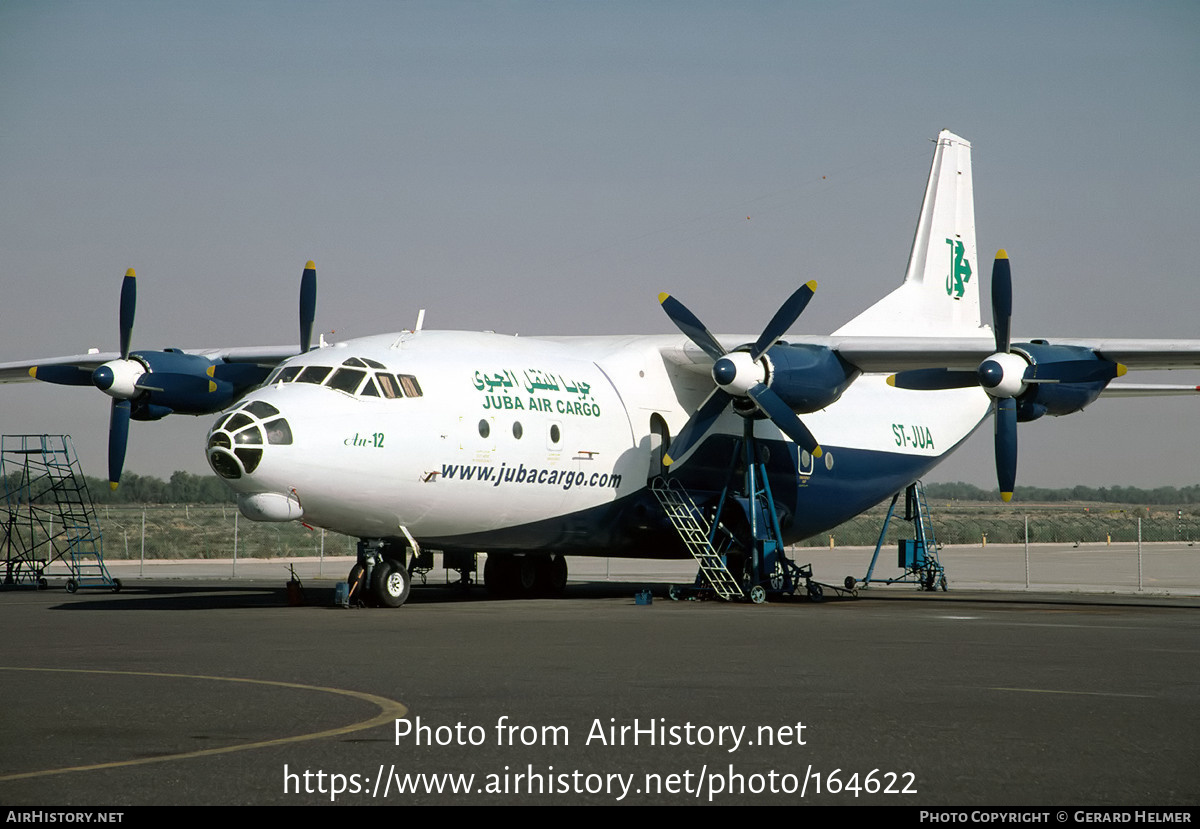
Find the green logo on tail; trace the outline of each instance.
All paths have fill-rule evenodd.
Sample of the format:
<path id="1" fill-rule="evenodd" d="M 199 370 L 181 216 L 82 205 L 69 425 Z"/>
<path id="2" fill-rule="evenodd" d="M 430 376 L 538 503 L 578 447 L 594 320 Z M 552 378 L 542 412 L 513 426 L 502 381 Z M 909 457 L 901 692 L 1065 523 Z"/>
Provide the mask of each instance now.
<path id="1" fill-rule="evenodd" d="M 970 280 L 972 274 L 970 264 L 964 257 L 964 246 L 962 242 L 946 238 L 946 242 L 950 247 L 950 273 L 946 278 L 946 290 L 947 294 L 957 300 L 964 296 L 966 283 Z"/>

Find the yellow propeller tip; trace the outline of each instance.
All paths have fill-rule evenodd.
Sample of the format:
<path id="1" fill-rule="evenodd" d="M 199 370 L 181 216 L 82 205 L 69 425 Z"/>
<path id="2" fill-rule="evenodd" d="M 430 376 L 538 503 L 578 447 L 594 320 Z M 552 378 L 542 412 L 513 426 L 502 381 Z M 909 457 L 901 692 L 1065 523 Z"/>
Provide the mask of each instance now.
<path id="1" fill-rule="evenodd" d="M 36 379 L 37 366 L 34 366 L 30 368 L 29 367 L 28 372 L 29 376 Z"/>
<path id="2" fill-rule="evenodd" d="M 126 273 L 126 277 L 136 278 L 136 273 L 134 268 L 129 268 Z"/>
<path id="3" fill-rule="evenodd" d="M 1117 363 L 1117 367 L 1116 376 L 1119 377 L 1123 376 L 1127 373 L 1128 369 L 1124 364 Z"/>
<path id="4" fill-rule="evenodd" d="M 995 259 L 1003 259 L 1007 260 L 1009 258 L 1007 253 L 1005 249 L 998 249 Z"/>
<path id="5" fill-rule="evenodd" d="M 814 458 L 819 458 L 824 454 L 822 449 L 819 445 L 814 448 L 813 453 L 811 453 Z"/>
<path id="6" fill-rule="evenodd" d="M 810 291 L 815 291 L 817 287 L 817 280 L 810 280 L 804 284 L 808 287 Z"/>
<path id="7" fill-rule="evenodd" d="M 209 393 L 214 393 L 217 389 L 217 385 L 214 381 L 210 380 L 209 383 L 209 390 L 208 388 Z"/>
<path id="8" fill-rule="evenodd" d="M 664 454 L 663 459 L 663 466 L 669 466 L 674 463 L 674 459 L 673 459 L 668 455 Z"/>
<path id="9" fill-rule="evenodd" d="M 886 383 L 890 386 L 895 387 L 896 383 L 896 375 L 891 375 L 886 378 Z"/>
<path id="10" fill-rule="evenodd" d="M 661 292 L 658 296 L 658 300 L 660 304 L 665 302 L 670 296 L 668 292 Z"/>
<path id="11" fill-rule="evenodd" d="M 306 264 L 305 269 L 310 270 L 315 270 L 315 264 L 313 260 L 309 260 Z"/>
<path id="12" fill-rule="evenodd" d="M 110 482 L 110 489 L 113 491 L 117 490 L 119 483 L 117 482 Z"/>
<path id="13" fill-rule="evenodd" d="M 1013 496 L 1013 492 L 1001 492 L 1001 497 L 1003 502 L 1007 503 L 1011 501 Z"/>

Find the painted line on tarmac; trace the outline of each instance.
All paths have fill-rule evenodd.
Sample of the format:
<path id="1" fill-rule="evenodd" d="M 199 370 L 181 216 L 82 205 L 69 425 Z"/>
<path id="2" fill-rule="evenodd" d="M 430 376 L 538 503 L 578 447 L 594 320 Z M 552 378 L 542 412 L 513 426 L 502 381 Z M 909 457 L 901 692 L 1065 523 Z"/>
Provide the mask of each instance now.
<path id="1" fill-rule="evenodd" d="M 322 731 L 250 743 L 206 749 L 160 756 L 4 775 L 0 775 L 0 782 L 10 781 L 84 771 L 119 768 L 202 757 L 302 742 L 344 735 L 392 723 L 395 719 L 405 717 L 409 711 L 403 704 L 377 695 L 351 690 L 286 682 L 233 677 L 151 672 L 50 668 L 32 668 L 0 666 L 0 671 L 12 671 L 154 677 L 241 683 L 327 693 L 349 697 L 376 705 L 380 710 L 379 714 L 368 720 Z"/>
<path id="2" fill-rule="evenodd" d="M 1056 690 L 1052 689 L 1019 688 L 1010 687 L 994 687 L 990 690 L 1026 693 L 1092 696 L 1125 698 L 1154 699 L 1154 695 L 1123 693 L 1088 691 Z"/>

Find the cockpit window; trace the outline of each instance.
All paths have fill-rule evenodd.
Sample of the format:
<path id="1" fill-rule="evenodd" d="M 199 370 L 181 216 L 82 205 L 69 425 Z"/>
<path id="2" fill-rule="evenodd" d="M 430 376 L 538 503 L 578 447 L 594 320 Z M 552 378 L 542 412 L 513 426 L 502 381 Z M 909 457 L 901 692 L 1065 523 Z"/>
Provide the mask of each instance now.
<path id="1" fill-rule="evenodd" d="M 356 369 L 342 368 L 337 370 L 326 384 L 330 387 L 347 393 L 352 394 L 357 390 L 366 372 Z"/>
<path id="2" fill-rule="evenodd" d="M 268 380 L 268 384 L 296 382 L 327 386 L 352 395 L 356 394 L 361 397 L 396 399 L 422 397 L 423 391 L 415 376 L 388 374 L 383 363 L 363 357 L 351 357 L 343 361 L 342 367 L 335 368 L 326 366 L 289 366 L 276 370 Z M 247 410 L 262 419 L 279 413 L 267 404 L 255 401 Z M 234 430 L 244 424 L 240 423 L 233 426 Z"/>
<path id="3" fill-rule="evenodd" d="M 397 383 L 392 375 L 380 373 L 376 376 L 384 397 L 391 399 L 402 396 Z"/>
<path id="4" fill-rule="evenodd" d="M 228 421 L 223 424 L 226 430 L 232 432 L 243 427 L 253 422 L 251 418 L 244 414 L 239 412 L 230 417 Z"/>
<path id="5" fill-rule="evenodd" d="M 265 418 L 271 416 L 279 415 L 279 410 L 273 406 L 261 400 L 255 400 L 245 407 L 245 411 L 260 418 Z"/>
<path id="6" fill-rule="evenodd" d="M 332 369 L 325 366 L 307 366 L 297 379 L 296 382 L 309 383 L 319 385 L 324 381 Z"/>
<path id="7" fill-rule="evenodd" d="M 408 375 L 398 375 L 402 387 L 406 397 L 422 397 L 422 391 L 419 384 L 414 376 Z"/>
<path id="8" fill-rule="evenodd" d="M 268 443 L 276 445 L 290 445 L 292 442 L 292 434 L 286 419 L 280 418 L 265 424 Z"/>

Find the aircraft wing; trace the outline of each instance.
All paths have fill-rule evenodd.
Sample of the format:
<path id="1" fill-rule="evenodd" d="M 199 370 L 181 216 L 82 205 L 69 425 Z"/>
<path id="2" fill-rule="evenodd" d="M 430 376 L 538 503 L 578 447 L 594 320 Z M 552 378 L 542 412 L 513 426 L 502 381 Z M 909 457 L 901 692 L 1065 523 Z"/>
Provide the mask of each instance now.
<path id="1" fill-rule="evenodd" d="M 0 383 L 24 382 L 38 379 L 29 372 L 38 367 L 72 367 L 92 371 L 107 362 L 122 359 L 118 352 L 94 352 L 89 353 L 0 363 Z M 283 360 L 299 353 L 298 348 L 291 346 L 236 347 L 219 349 L 181 349 L 182 353 L 206 358 L 213 363 L 228 363 L 247 364 L 271 367 Z"/>
<path id="2" fill-rule="evenodd" d="M 866 373 L 891 373 L 913 369 L 941 367 L 958 370 L 972 370 L 995 352 L 995 342 L 989 330 L 979 337 L 874 337 L 852 336 L 788 336 L 783 339 L 788 343 L 824 346 Z M 1159 370 L 1200 369 L 1200 340 L 1086 338 L 1022 339 L 1014 337 L 1017 345 L 1023 342 L 1046 342 L 1050 344 L 1086 348 L 1102 359 L 1123 364 L 1130 370 Z M 713 362 L 701 349 L 688 341 L 660 349 L 664 358 L 675 365 L 707 373 Z M 749 338 L 720 336 L 722 346 L 732 349 Z"/>

